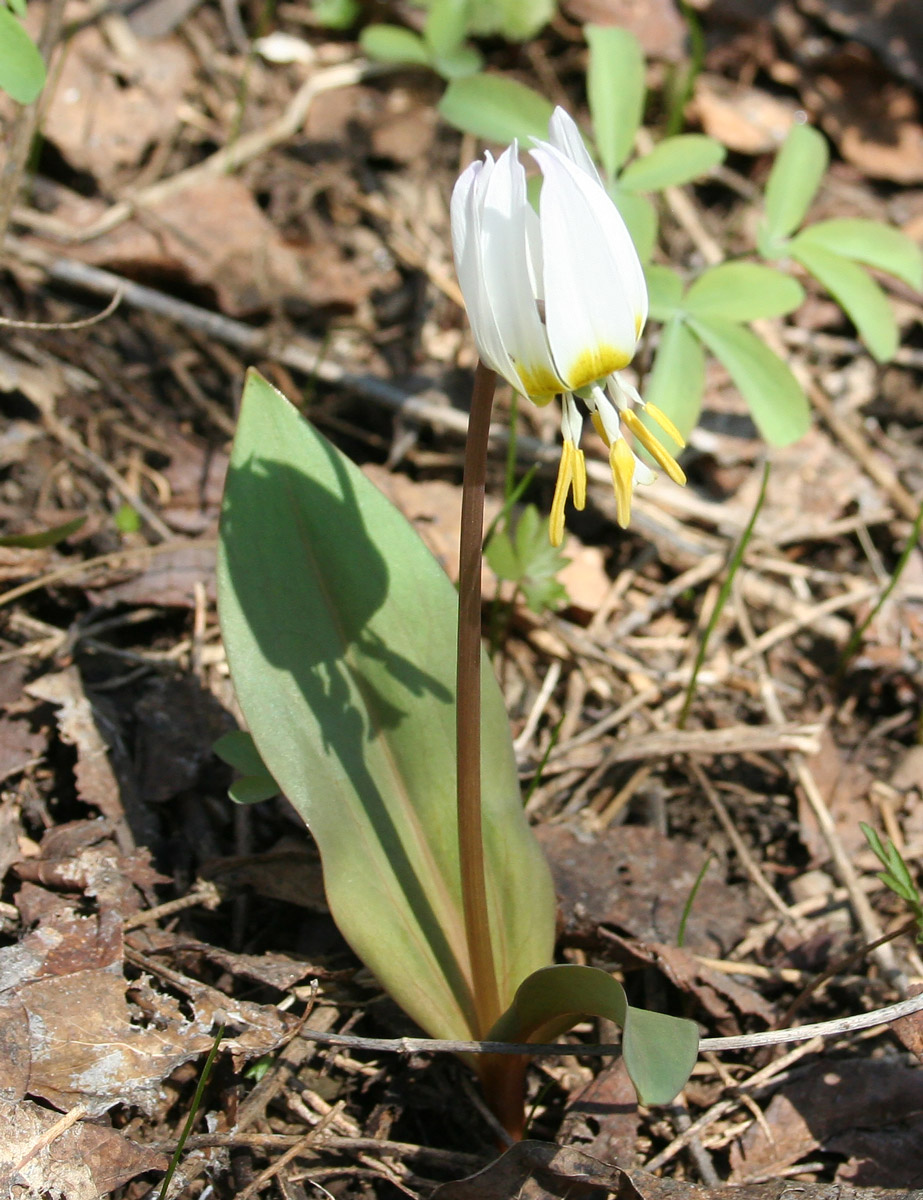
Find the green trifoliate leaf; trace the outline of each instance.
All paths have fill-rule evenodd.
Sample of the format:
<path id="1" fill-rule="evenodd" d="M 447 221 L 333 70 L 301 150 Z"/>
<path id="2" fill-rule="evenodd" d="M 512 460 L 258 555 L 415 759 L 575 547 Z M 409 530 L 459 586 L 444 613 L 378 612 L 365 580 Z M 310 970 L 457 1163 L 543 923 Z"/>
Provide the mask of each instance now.
<path id="1" fill-rule="evenodd" d="M 697 423 L 701 409 L 705 380 L 705 356 L 700 343 L 680 316 L 675 316 L 668 321 L 662 332 L 652 370 L 645 384 L 644 397 L 667 414 L 685 438 Z M 658 439 L 675 458 L 682 449 L 649 417 L 645 417 L 642 409 L 642 418 Z"/>
<path id="2" fill-rule="evenodd" d="M 439 112 L 448 123 L 460 130 L 492 142 L 508 143 L 516 139 L 528 146 L 533 138 L 547 140 L 549 120 L 553 110 L 551 103 L 538 93 L 514 80 L 498 75 L 479 74 L 472 77 L 452 80 L 438 105 Z"/>
<path id="3" fill-rule="evenodd" d="M 801 224 L 824 175 L 829 161 L 829 150 L 825 137 L 815 129 L 806 125 L 793 125 L 777 156 L 770 174 L 766 189 L 764 234 L 771 241 L 786 238 Z"/>
<path id="4" fill-rule="evenodd" d="M 42 57 L 18 18 L 8 9 L 0 4 L 0 89 L 5 91 L 19 104 L 28 104 L 35 100 L 45 83 L 45 67 Z"/>
<path id="5" fill-rule="evenodd" d="M 242 777 L 234 781 L 229 790 L 229 796 L 235 803 L 244 804 L 258 803 L 272 798 L 280 794 L 280 788 L 265 766 L 250 734 L 246 731 L 236 730 L 224 735 L 215 742 L 212 748 L 216 756 L 239 772 Z"/>
<path id="6" fill-rule="evenodd" d="M 750 263 L 723 263 L 707 270 L 688 288 L 683 305 L 689 313 L 702 317 L 717 317 L 739 322 L 745 322 L 784 315 L 799 307 L 804 298 L 803 288 L 795 279 L 771 267 Z"/>
<path id="7" fill-rule="evenodd" d="M 399 26 L 384 24 L 374 24 L 365 27 L 360 34 L 359 42 L 364 53 L 371 59 L 385 63 L 431 66 L 431 54 L 423 39 L 413 31 Z"/>
<path id="8" fill-rule="evenodd" d="M 791 242 L 790 254 L 799 262 L 830 292 L 850 318 L 872 354 L 881 363 L 892 358 L 897 349 L 899 338 L 898 328 L 890 305 L 884 292 L 862 267 L 838 254 L 805 240 L 800 235 Z"/>
<path id="9" fill-rule="evenodd" d="M 686 134 L 665 138 L 651 152 L 629 164 L 619 177 L 622 188 L 638 191 L 652 191 L 685 184 L 704 175 L 724 160 L 725 150 L 717 141 L 704 135 Z"/>
<path id="10" fill-rule="evenodd" d="M 669 319 L 682 305 L 684 283 L 681 276 L 671 268 L 656 264 L 647 264 L 645 268 L 645 278 L 647 283 L 650 315 L 654 320 L 663 322 Z"/>
<path id="11" fill-rule="evenodd" d="M 627 31 L 616 26 L 600 26 L 589 24 L 583 28 L 590 52 L 587 79 L 587 91 L 597 149 L 605 171 L 610 177 L 614 176 L 631 151 L 643 114 L 645 95 L 645 71 L 643 53 L 637 38 Z"/>
<path id="12" fill-rule="evenodd" d="M 858 218 L 845 218 L 818 222 L 800 233 L 797 240 L 801 245 L 813 245 L 885 272 L 901 280 L 918 291 L 923 289 L 923 253 L 918 245 L 900 230 L 874 220 Z"/>
<path id="13" fill-rule="evenodd" d="M 784 446 L 803 436 L 810 426 L 810 409 L 804 392 L 786 364 L 746 327 L 724 319 L 711 318 L 690 318 L 690 325 L 698 337 L 725 367 L 749 406 L 754 420 L 763 437 L 773 445 Z"/>
<path id="14" fill-rule="evenodd" d="M 698 1032 L 694 1022 L 629 1006 L 622 985 L 605 971 L 592 967 L 569 964 L 542 968 L 525 979 L 518 989 L 512 1004 L 491 1030 L 489 1040 L 542 1043 L 552 1040 L 588 1016 L 604 1017 L 616 1022 L 622 1029 L 622 1043 L 625 1065 L 642 1102 L 646 1104 L 666 1104 L 672 1100 L 688 1080 L 698 1054 Z"/>

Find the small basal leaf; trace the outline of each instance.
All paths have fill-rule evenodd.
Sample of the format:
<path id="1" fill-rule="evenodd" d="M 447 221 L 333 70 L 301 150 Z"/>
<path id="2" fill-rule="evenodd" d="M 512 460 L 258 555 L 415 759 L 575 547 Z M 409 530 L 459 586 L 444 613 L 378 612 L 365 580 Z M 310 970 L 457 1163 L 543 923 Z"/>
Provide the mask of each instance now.
<path id="1" fill-rule="evenodd" d="M 492 142 L 508 143 L 518 138 L 525 146 L 531 144 L 531 139 L 547 140 L 549 119 L 554 108 L 545 97 L 512 79 L 497 75 L 480 74 L 471 77 L 452 80 L 438 105 L 439 112 L 447 122 L 460 130 Z"/>
<path id="2" fill-rule="evenodd" d="M 751 331 L 738 323 L 716 318 L 689 318 L 690 326 L 705 345 L 723 364 L 749 406 L 754 420 L 763 437 L 773 445 L 784 446 L 804 435 L 810 426 L 810 408 L 804 392 L 786 364 L 777 356 Z"/>
<path id="3" fill-rule="evenodd" d="M 795 124 L 791 129 L 776 158 L 767 183 L 765 197 L 765 232 L 770 240 L 785 238 L 793 232 L 802 222 L 827 168 L 829 157 L 828 145 L 823 135 L 811 126 Z"/>
<path id="4" fill-rule="evenodd" d="M 242 774 L 247 775 L 259 775 L 267 772 L 251 735 L 243 730 L 233 730 L 223 735 L 213 743 L 212 749 L 216 756 Z"/>
<path id="5" fill-rule="evenodd" d="M 365 27 L 360 33 L 359 42 L 364 53 L 371 59 L 385 63 L 427 66 L 431 65 L 431 54 L 423 39 L 416 33 L 403 27 L 385 24 L 373 24 Z"/>
<path id="6" fill-rule="evenodd" d="M 901 280 L 917 291 L 923 289 L 923 253 L 917 244 L 900 230 L 874 220 L 858 218 L 845 218 L 818 222 L 805 229 L 797 239 L 799 243 L 815 246 L 885 272 Z"/>
<path id="7" fill-rule="evenodd" d="M 637 38 L 627 30 L 614 25 L 601 26 L 589 24 L 584 27 L 584 33 L 589 49 L 589 62 L 587 74 L 587 91 L 594 132 L 594 137 L 600 160 L 608 176 L 613 177 L 630 153 L 642 118 L 645 98 L 645 70 L 643 53 Z"/>
<path id="8" fill-rule="evenodd" d="M 263 378 L 251 370 L 247 381 L 227 479 L 219 534 L 218 597 L 221 628 L 237 697 L 262 762 L 309 826 L 322 856 L 327 903 L 344 937 L 405 1011 L 434 1037 L 477 1037 L 461 895 L 455 807 L 455 664 L 457 595 L 447 576 L 403 515 Z M 500 1001 L 506 1006 L 523 977 L 550 960 L 554 932 L 554 897 L 548 867 L 523 814 L 509 726 L 497 681 L 485 660 L 482 675 L 482 750 L 483 834 L 488 904 Z"/>
<path id="9" fill-rule="evenodd" d="M 0 537 L 0 546 L 33 549 L 42 549 L 56 545 L 81 529 L 87 518 L 80 516 L 62 524 L 32 533 L 13 535 L 7 535 Z"/>
<path id="10" fill-rule="evenodd" d="M 703 176 L 724 160 L 725 150 L 717 141 L 705 135 L 697 134 L 684 134 L 666 138 L 657 144 L 651 152 L 629 164 L 621 174 L 620 183 L 626 189 L 637 191 L 653 191 L 685 184 Z"/>
<path id="11" fill-rule="evenodd" d="M 689 434 L 697 422 L 701 409 L 705 378 L 705 357 L 700 343 L 682 319 L 678 316 L 670 319 L 663 329 L 651 372 L 646 381 L 644 392 L 645 400 L 656 405 L 672 420 L 684 437 Z M 681 448 L 642 410 L 642 419 L 674 457 L 681 452 Z"/>
<path id="12" fill-rule="evenodd" d="M 647 264 L 645 268 L 645 277 L 648 289 L 649 313 L 654 320 L 663 322 L 669 319 L 682 305 L 684 284 L 681 275 L 671 268 L 656 264 Z"/>
<path id="13" fill-rule="evenodd" d="M 42 57 L 18 18 L 7 8 L 0 4 L 0 89 L 5 91 L 19 104 L 28 104 L 35 100 L 41 91 L 45 81 L 45 67 Z"/>
<path id="14" fill-rule="evenodd" d="M 888 361 L 895 355 L 899 341 L 899 333 L 896 321 L 885 293 L 862 267 L 838 254 L 817 245 L 800 235 L 791 242 L 790 254 L 809 271 L 837 301 L 850 318 L 872 354 L 880 362 Z"/>
<path id="15" fill-rule="evenodd" d="M 797 280 L 771 267 L 752 263 L 732 262 L 718 265 L 705 271 L 689 288 L 683 303 L 687 311 L 699 317 L 717 317 L 740 322 L 745 322 L 784 315 L 799 307 L 804 299 L 804 292 Z"/>
<path id="16" fill-rule="evenodd" d="M 617 1023 L 622 1028 L 622 1047 L 626 1067 L 641 1101 L 646 1104 L 667 1104 L 674 1098 L 689 1078 L 698 1053 L 698 1032 L 694 1022 L 629 1006 L 622 985 L 605 971 L 593 967 L 568 964 L 546 967 L 530 975 L 520 986 L 511 1005 L 489 1033 L 488 1040 L 547 1043 L 589 1016 L 604 1017 Z"/>
<path id="17" fill-rule="evenodd" d="M 259 776 L 243 776 L 232 783 L 228 790 L 229 797 L 235 804 L 246 805 L 264 802 L 280 794 L 280 789 L 271 776 L 267 773 Z"/>

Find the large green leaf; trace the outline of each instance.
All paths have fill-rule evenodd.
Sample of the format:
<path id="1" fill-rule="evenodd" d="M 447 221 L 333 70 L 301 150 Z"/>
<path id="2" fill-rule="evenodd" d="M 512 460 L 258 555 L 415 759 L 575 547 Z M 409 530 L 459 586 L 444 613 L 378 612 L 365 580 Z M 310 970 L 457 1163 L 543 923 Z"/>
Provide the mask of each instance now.
<path id="1" fill-rule="evenodd" d="M 692 1021 L 629 1006 L 621 983 L 601 969 L 586 966 L 568 964 L 551 966 L 538 970 L 522 982 L 511 1005 L 489 1033 L 489 1040 L 546 1043 L 589 1016 L 603 1017 L 614 1021 L 622 1028 L 622 1049 L 626 1067 L 642 1102 L 646 1104 L 666 1104 L 672 1100 L 688 1080 L 698 1053 L 698 1030 Z"/>
<path id="2" fill-rule="evenodd" d="M 583 30 L 590 50 L 587 77 L 587 92 L 599 157 L 608 175 L 613 177 L 631 151 L 636 133 L 642 119 L 645 95 L 645 71 L 643 53 L 637 38 L 626 30 L 614 25 L 602 26 L 587 24 Z"/>
<path id="3" fill-rule="evenodd" d="M 787 314 L 797 308 L 805 298 L 803 288 L 795 279 L 771 267 L 747 262 L 731 262 L 718 265 L 705 271 L 688 289 L 684 302 L 687 311 L 701 317 L 714 316 L 740 322 L 745 322 Z"/>
<path id="4" fill-rule="evenodd" d="M 796 239 L 802 245 L 813 245 L 867 265 L 892 275 L 918 291 L 923 289 L 923 254 L 917 244 L 900 230 L 874 220 L 858 218 L 844 218 L 818 222 L 805 229 Z"/>
<path id="5" fill-rule="evenodd" d="M 455 817 L 455 712 L 454 697 L 456 594 L 448 579 L 404 517 L 261 376 L 249 372 L 226 485 L 219 545 L 218 588 L 221 625 L 235 689 L 261 759 L 311 829 L 323 859 L 328 904 L 342 933 L 388 991 L 423 1028 L 437 1037 L 468 1038 L 476 1031 L 462 912 Z M 483 673 L 483 817 L 488 899 L 501 1004 L 507 1004 L 520 980 L 551 958 L 555 902 L 548 869 L 523 815 L 506 713 L 488 664 Z"/>
<path id="6" fill-rule="evenodd" d="M 790 252 L 833 296 L 851 319 L 873 356 L 880 362 L 888 361 L 896 352 L 899 340 L 898 328 L 890 305 L 884 292 L 862 267 L 838 254 L 805 240 L 800 235 L 791 242 Z"/>
<path id="7" fill-rule="evenodd" d="M 705 135 L 697 134 L 686 134 L 666 138 L 655 146 L 651 152 L 629 164 L 621 174 L 620 183 L 626 189 L 640 191 L 653 191 L 684 184 L 702 176 L 723 161 L 726 151 L 717 141 Z"/>
<path id="8" fill-rule="evenodd" d="M 685 438 L 697 423 L 701 408 L 705 379 L 705 357 L 701 345 L 680 316 L 675 316 L 668 321 L 662 332 L 652 370 L 644 385 L 644 401 L 654 404 L 668 415 Z M 675 457 L 681 450 L 653 419 L 642 415 L 645 423 Z"/>
<path id="9" fill-rule="evenodd" d="M 738 323 L 714 317 L 690 319 L 690 325 L 705 345 L 723 364 L 750 407 L 753 418 L 763 437 L 772 444 L 784 446 L 804 435 L 810 425 L 810 409 L 804 392 L 786 364 L 777 356 L 751 331 Z"/>
<path id="10" fill-rule="evenodd" d="M 0 2 L 0 89 L 4 90 L 18 103 L 27 104 L 36 99 L 45 82 L 45 65 L 37 48 L 28 35 L 17 17 Z"/>
<path id="11" fill-rule="evenodd" d="M 776 158 L 767 183 L 765 198 L 765 236 L 771 241 L 787 237 L 800 225 L 825 173 L 829 159 L 829 152 L 826 140 L 821 133 L 807 125 L 793 125 Z"/>
<path id="12" fill-rule="evenodd" d="M 458 129 L 493 142 L 508 143 L 518 138 L 523 144 L 530 144 L 533 138 L 546 140 L 548 136 L 548 123 L 553 110 L 551 103 L 538 93 L 514 80 L 498 75 L 479 74 L 468 78 L 455 79 L 449 84 L 438 105 L 439 111 L 445 120 Z"/>

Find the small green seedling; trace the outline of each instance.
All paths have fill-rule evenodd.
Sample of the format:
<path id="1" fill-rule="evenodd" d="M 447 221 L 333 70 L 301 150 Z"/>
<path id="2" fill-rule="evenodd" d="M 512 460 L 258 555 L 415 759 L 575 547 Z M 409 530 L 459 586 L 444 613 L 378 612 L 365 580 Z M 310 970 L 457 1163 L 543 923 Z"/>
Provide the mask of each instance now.
<path id="1" fill-rule="evenodd" d="M 521 514 L 511 534 L 509 527 L 497 529 L 487 543 L 484 553 L 486 561 L 500 580 L 514 583 L 516 594 L 521 593 L 530 610 L 538 615 L 545 611 L 554 611 L 568 602 L 567 590 L 556 577 L 569 561 L 559 550 L 550 545 L 547 534 L 547 522 L 540 514 L 536 506 L 528 504 Z"/>
<path id="2" fill-rule="evenodd" d="M 885 869 L 877 873 L 877 878 L 890 890 L 908 905 L 918 925 L 916 940 L 923 943 L 923 898 L 900 852 L 889 838 L 885 845 L 876 831 L 863 821 L 860 826 L 869 846 Z"/>

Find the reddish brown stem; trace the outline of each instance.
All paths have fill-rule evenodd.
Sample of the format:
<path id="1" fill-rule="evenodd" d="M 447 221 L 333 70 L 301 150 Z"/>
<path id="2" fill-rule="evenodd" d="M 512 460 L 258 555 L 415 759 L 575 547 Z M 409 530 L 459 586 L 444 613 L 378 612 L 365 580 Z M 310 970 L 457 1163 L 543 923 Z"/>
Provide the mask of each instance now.
<path id="1" fill-rule="evenodd" d="M 496 374 L 479 362 L 475 377 L 464 463 L 460 541 L 456 726 L 457 748 L 457 815 L 460 867 L 466 937 L 478 1027 L 476 1036 L 483 1039 L 500 1014 L 499 996 L 492 951 L 487 900 L 481 812 L 481 560 L 488 437 Z"/>

